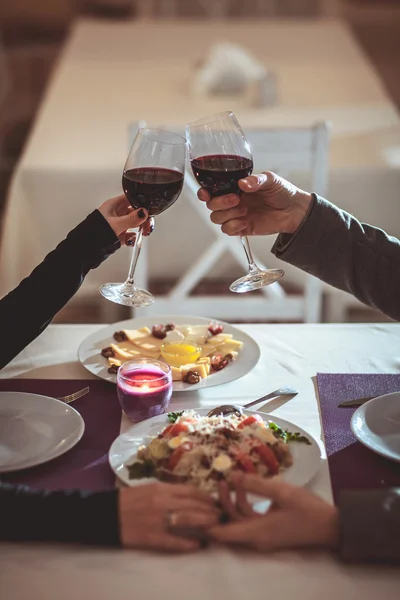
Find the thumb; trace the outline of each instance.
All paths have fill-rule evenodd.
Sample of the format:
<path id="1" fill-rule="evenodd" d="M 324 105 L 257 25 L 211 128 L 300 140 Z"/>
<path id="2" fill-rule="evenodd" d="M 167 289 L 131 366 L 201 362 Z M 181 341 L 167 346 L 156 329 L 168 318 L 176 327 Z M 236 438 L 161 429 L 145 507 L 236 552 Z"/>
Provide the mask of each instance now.
<path id="1" fill-rule="evenodd" d="M 142 208 L 129 212 L 128 214 L 117 218 L 119 228 L 121 232 L 126 230 L 136 228 L 146 221 L 148 217 L 148 213 L 146 209 Z"/>
<path id="2" fill-rule="evenodd" d="M 256 475 L 244 475 L 240 483 L 243 489 L 247 492 L 263 496 L 271 500 L 274 504 L 278 504 L 282 506 L 287 506 L 293 503 L 293 499 L 296 498 L 297 487 L 296 487 L 281 481 L 277 480 L 266 479 Z"/>
<path id="3" fill-rule="evenodd" d="M 270 172 L 262 172 L 264 173 L 249 176 L 249 177 L 240 180 L 238 184 L 241 190 L 247 193 L 252 193 L 256 192 L 270 189 L 274 184 L 277 177 L 274 173 Z"/>

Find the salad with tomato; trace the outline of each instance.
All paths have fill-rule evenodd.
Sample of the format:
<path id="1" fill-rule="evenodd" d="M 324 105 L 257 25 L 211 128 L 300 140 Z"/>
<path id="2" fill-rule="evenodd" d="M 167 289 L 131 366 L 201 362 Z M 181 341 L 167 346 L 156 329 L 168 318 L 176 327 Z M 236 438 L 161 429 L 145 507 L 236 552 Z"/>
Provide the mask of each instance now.
<path id="1" fill-rule="evenodd" d="M 193 411 L 184 411 L 180 413 L 170 413 L 169 418 L 172 422 L 159 433 L 150 443 L 139 448 L 135 462 L 126 466 L 130 479 L 140 479 L 144 477 L 155 477 L 162 480 L 180 483 L 190 483 L 201 489 L 210 492 L 216 491 L 218 480 L 228 480 L 231 473 L 237 471 L 256 474 L 266 477 L 273 477 L 294 463 L 288 441 L 302 441 L 309 444 L 308 439 L 283 431 L 273 423 L 264 421 L 259 414 L 243 415 L 239 417 L 235 415 L 209 417 L 200 415 Z"/>

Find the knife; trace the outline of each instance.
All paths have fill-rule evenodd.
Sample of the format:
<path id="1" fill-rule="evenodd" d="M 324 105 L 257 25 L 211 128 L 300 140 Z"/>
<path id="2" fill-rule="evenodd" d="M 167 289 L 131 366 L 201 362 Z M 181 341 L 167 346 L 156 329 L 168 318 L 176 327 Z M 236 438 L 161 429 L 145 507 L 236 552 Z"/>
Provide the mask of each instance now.
<path id="1" fill-rule="evenodd" d="M 368 401 L 376 397 L 377 396 L 372 396 L 368 397 L 364 397 L 356 399 L 350 400 L 345 400 L 338 404 L 338 407 L 354 407 L 362 405 Z"/>

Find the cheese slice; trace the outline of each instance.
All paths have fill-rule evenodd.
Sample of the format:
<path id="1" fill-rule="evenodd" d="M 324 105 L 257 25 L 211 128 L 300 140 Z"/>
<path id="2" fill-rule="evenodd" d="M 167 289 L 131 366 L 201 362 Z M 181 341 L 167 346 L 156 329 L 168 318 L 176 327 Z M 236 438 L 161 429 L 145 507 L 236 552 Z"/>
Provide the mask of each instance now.
<path id="1" fill-rule="evenodd" d="M 195 363 L 197 364 L 187 364 L 180 367 L 180 369 L 182 377 L 187 373 L 190 371 L 197 373 L 200 377 L 204 379 L 207 378 L 207 373 L 206 366 L 207 365 Z"/>
<path id="2" fill-rule="evenodd" d="M 243 342 L 236 340 L 231 339 L 220 345 L 216 348 L 216 352 L 219 353 L 225 354 L 234 351 L 238 352 L 239 351 L 240 351 L 243 346 Z"/>
<path id="3" fill-rule="evenodd" d="M 134 344 L 137 340 L 144 338 L 151 334 L 151 330 L 147 327 L 144 327 L 140 329 L 130 330 L 126 329 L 122 331 L 126 336 L 130 342 Z"/>
<path id="4" fill-rule="evenodd" d="M 207 325 L 195 325 L 191 326 L 187 326 L 186 331 L 185 338 L 186 340 L 195 342 L 197 345 L 202 346 L 206 341 L 209 338 L 208 327 Z"/>
<path id="5" fill-rule="evenodd" d="M 204 365 L 206 371 L 207 377 L 210 373 L 211 369 L 211 362 L 210 357 L 202 357 L 200 358 L 199 358 L 196 364 L 199 365 Z"/>
<path id="6" fill-rule="evenodd" d="M 152 358 L 157 359 L 160 355 L 158 351 L 154 352 L 150 352 L 143 348 L 139 348 L 128 342 L 122 342 L 120 343 L 112 343 L 111 346 L 117 358 L 124 360 L 129 360 L 142 357 L 148 358 Z"/>
<path id="7" fill-rule="evenodd" d="M 179 367 L 171 366 L 172 380 L 175 381 L 180 381 L 182 380 L 182 376 L 181 371 Z"/>
<path id="8" fill-rule="evenodd" d="M 156 353 L 160 354 L 161 350 L 161 346 L 165 343 L 165 339 L 155 338 L 152 334 L 136 338 L 133 343 L 138 347 L 143 350 L 148 351 L 152 353 Z"/>
<path id="9" fill-rule="evenodd" d="M 115 357 L 108 357 L 108 362 L 110 366 L 115 366 L 120 367 L 123 363 L 120 359 L 116 359 Z"/>
<path id="10" fill-rule="evenodd" d="M 233 338 L 233 334 L 220 333 L 210 338 L 207 343 L 210 344 L 217 345 L 222 343 L 228 340 Z"/>

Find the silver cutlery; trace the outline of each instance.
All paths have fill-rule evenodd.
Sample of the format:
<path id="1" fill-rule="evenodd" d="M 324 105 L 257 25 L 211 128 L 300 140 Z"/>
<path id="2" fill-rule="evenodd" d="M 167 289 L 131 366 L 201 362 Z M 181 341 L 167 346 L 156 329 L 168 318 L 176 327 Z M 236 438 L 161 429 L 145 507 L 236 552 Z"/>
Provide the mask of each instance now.
<path id="1" fill-rule="evenodd" d="M 58 397 L 57 399 L 67 404 L 71 403 L 89 393 L 89 387 L 86 387 L 72 394 L 61 397 Z"/>
<path id="2" fill-rule="evenodd" d="M 347 400 L 343 401 L 338 404 L 338 407 L 355 407 L 361 405 L 378 396 L 370 396 L 366 397 L 362 397 L 357 399 Z"/>
<path id="3" fill-rule="evenodd" d="M 272 398 L 279 396 L 289 396 L 294 397 L 299 393 L 296 389 L 289 387 L 282 387 L 256 400 L 250 402 L 242 406 L 238 405 L 222 405 L 215 408 L 208 412 L 208 417 L 221 415 L 225 416 L 229 414 L 236 414 L 237 416 L 241 416 L 244 410 L 251 407 L 264 402 Z"/>

